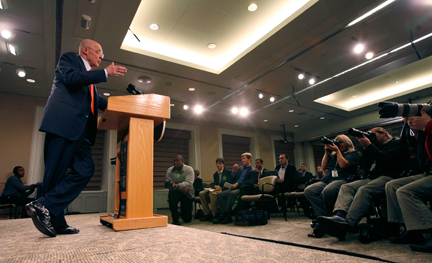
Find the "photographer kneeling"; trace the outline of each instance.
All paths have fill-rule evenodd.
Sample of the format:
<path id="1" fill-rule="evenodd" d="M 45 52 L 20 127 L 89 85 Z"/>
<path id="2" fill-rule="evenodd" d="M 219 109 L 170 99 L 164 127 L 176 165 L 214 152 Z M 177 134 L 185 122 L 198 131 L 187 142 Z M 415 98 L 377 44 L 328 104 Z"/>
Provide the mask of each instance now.
<path id="1" fill-rule="evenodd" d="M 322 168 L 328 170 L 322 181 L 312 184 L 305 189 L 304 194 L 307 199 L 311 204 L 317 216 L 322 216 L 331 215 L 340 187 L 348 182 L 349 177 L 356 173 L 360 158 L 348 136 L 344 135 L 338 135 L 335 139 L 335 143 L 339 145 L 337 146 L 333 143 L 329 144 L 325 143 L 325 151 L 322 162 Z M 315 221 L 312 221 L 312 226 L 314 230 L 312 234 L 308 234 L 309 237 L 314 237 L 319 238 L 324 236 L 324 232 L 318 226 Z"/>
<path id="2" fill-rule="evenodd" d="M 336 237 L 340 240 L 345 240 L 346 231 L 357 226 L 358 222 L 364 217 L 371 207 L 373 198 L 385 192 L 385 187 L 386 183 L 396 178 L 399 178 L 401 173 L 409 168 L 409 161 L 410 153 L 408 148 L 400 143 L 400 140 L 392 138 L 384 128 L 377 127 L 370 130 L 376 135 L 372 142 L 363 134 L 357 138 L 364 149 L 362 157 L 365 164 L 369 171 L 366 179 L 359 180 L 343 185 L 340 190 L 335 206 L 334 211 L 335 215 L 331 217 L 326 217 L 322 216 L 317 218 L 317 221 L 323 231 L 328 234 Z"/>

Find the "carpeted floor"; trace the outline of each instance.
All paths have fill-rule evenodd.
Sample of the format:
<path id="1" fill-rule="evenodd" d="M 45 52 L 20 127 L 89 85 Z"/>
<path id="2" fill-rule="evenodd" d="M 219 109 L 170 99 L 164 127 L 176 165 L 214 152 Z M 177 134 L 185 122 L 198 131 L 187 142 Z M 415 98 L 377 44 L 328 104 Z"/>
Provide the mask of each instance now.
<path id="1" fill-rule="evenodd" d="M 65 235 L 54 238 L 46 237 L 35 229 L 30 219 L 0 220 L 0 262 L 163 262 L 345 262 L 380 262 L 370 259 L 281 244 L 222 234 L 222 232 L 315 246 L 349 251 L 377 257 L 386 260 L 398 262 L 430 262 L 430 254 L 410 252 L 408 245 L 391 245 L 386 241 L 378 242 L 374 244 L 364 245 L 358 242 L 354 236 L 350 237 L 344 243 L 330 237 L 317 240 L 312 240 L 306 237 L 310 229 L 308 220 L 302 216 L 292 213 L 288 222 L 281 217 L 272 217 L 268 225 L 252 227 L 239 227 L 232 224 L 226 225 L 215 225 L 211 223 L 194 220 L 190 223 L 179 226 L 169 225 L 167 227 L 116 232 L 111 229 L 99 223 L 99 214 L 68 215 L 67 219 L 69 224 L 78 228 L 82 231 L 76 235 Z M 157 211 L 162 214 L 169 214 L 169 211 Z"/>

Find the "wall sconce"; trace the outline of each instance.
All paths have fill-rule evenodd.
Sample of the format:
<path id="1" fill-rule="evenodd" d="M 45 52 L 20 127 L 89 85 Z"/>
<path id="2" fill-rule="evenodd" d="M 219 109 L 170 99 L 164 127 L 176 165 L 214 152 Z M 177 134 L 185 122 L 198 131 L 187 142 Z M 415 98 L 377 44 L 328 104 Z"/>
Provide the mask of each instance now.
<path id="1" fill-rule="evenodd" d="M 81 26 L 81 27 L 85 29 L 89 29 L 90 27 L 91 21 L 91 17 L 87 15 L 83 14 L 82 13 Z"/>

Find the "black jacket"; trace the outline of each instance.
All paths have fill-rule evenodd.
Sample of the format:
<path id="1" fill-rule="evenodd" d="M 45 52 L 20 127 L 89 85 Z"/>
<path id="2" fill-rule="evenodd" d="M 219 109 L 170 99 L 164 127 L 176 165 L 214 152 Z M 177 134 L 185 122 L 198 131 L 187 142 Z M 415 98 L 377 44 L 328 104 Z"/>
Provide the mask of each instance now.
<path id="1" fill-rule="evenodd" d="M 288 192 L 295 191 L 296 189 L 296 180 L 298 172 L 295 166 L 288 164 L 287 169 L 286 167 L 284 181 L 279 187 L 279 191 Z M 275 170 L 278 171 L 281 167 L 280 163 L 279 165 L 276 166 Z"/>
<path id="2" fill-rule="evenodd" d="M 246 172 L 245 176 L 244 181 L 238 183 L 238 187 L 249 186 L 253 186 L 253 185 L 258 183 L 258 179 L 259 173 L 255 168 L 251 167 L 250 166 L 250 170 Z M 240 166 L 237 170 L 236 173 L 232 173 L 232 183 L 236 183 L 240 178 L 242 172 L 244 168 L 244 166 Z"/>
<path id="3" fill-rule="evenodd" d="M 233 173 L 224 167 L 222 171 L 222 177 L 220 180 L 219 177 L 218 171 L 215 172 L 213 176 L 214 180 L 211 184 L 212 188 L 213 187 L 216 185 L 222 187 L 222 190 L 226 190 L 228 188 L 224 187 L 225 182 L 229 182 L 230 184 L 232 181 L 231 174 Z"/>

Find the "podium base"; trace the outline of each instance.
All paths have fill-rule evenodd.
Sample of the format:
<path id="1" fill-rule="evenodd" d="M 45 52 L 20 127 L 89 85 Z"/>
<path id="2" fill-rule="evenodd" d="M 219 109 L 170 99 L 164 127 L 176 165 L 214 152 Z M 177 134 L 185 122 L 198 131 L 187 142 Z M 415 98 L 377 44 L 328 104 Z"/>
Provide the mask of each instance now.
<path id="1" fill-rule="evenodd" d="M 153 217 L 141 218 L 126 219 L 126 218 L 115 219 L 110 216 L 101 216 L 100 219 L 101 224 L 105 225 L 112 228 L 116 231 L 130 230 L 137 229 L 149 228 L 160 227 L 166 227 L 168 223 L 168 216 L 154 214 Z"/>

